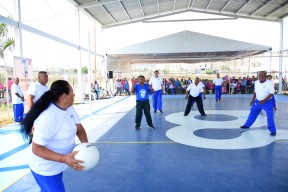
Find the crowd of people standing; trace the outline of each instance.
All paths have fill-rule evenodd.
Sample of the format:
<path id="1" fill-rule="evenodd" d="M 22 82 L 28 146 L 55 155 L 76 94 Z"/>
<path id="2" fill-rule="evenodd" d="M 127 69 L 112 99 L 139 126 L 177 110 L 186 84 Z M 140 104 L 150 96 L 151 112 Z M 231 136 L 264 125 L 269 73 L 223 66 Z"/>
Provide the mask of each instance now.
<path id="1" fill-rule="evenodd" d="M 253 93 L 255 81 L 258 79 L 254 76 L 241 76 L 237 78 L 233 76 L 229 78 L 228 76 L 221 77 L 219 76 L 218 80 L 219 82 L 215 82 L 215 78 L 211 79 L 204 78 L 199 80 L 204 84 L 206 90 L 206 94 L 212 94 L 219 93 L 220 88 L 223 94 L 251 94 Z M 194 81 L 190 77 L 186 78 L 176 78 L 173 77 L 169 78 L 162 78 L 163 90 L 163 95 L 178 94 L 185 94 L 187 87 Z M 136 84 L 133 82 L 137 82 L 137 78 L 133 77 L 130 82 L 126 78 L 120 79 L 115 80 L 115 92 L 114 96 L 118 95 L 121 96 L 130 95 L 130 89 L 131 89 L 130 85 Z M 271 80 L 274 84 L 275 90 L 277 90 L 279 82 L 277 80 L 278 76 Z M 146 78 L 145 82 L 149 83 L 150 79 Z M 220 77 L 222 79 L 220 83 Z"/>

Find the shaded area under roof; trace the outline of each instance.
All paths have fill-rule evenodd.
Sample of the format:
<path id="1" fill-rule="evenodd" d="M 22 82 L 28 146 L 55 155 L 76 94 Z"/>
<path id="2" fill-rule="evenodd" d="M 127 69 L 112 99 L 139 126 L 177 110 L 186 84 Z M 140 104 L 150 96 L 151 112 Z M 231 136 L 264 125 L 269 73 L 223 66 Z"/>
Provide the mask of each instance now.
<path id="1" fill-rule="evenodd" d="M 183 31 L 137 44 L 126 47 L 107 53 L 108 61 L 112 61 L 129 62 L 130 64 L 137 63 L 195 63 L 208 62 L 225 61 L 252 56 L 263 53 L 272 49 L 271 47 L 262 45 L 255 44 L 223 38 L 189 31 Z"/>
<path id="2" fill-rule="evenodd" d="M 259 20 L 270 21 L 280 21 L 288 15 L 288 0 L 192 0 L 137 0 L 71 0 L 67 0 L 75 5 L 75 7 L 80 9 L 92 17 L 104 28 L 111 27 L 138 22 L 143 22 L 162 17 L 188 12 L 193 12 L 225 16 L 235 18 L 242 18 Z"/>

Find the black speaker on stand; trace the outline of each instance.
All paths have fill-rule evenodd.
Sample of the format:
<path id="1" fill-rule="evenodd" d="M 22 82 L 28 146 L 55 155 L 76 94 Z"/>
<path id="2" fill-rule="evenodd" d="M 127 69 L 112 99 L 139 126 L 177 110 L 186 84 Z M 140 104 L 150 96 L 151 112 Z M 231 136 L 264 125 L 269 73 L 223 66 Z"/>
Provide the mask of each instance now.
<path id="1" fill-rule="evenodd" d="M 112 90 L 114 86 L 113 83 L 114 85 L 113 80 L 113 71 L 109 71 L 107 74 L 107 78 L 109 79 L 109 86 L 110 84 L 109 88 L 110 86 L 109 95 L 111 97 L 115 96 L 114 95 L 112 91 Z"/>
<path id="2" fill-rule="evenodd" d="M 113 79 L 113 71 L 109 71 L 108 75 L 108 79 Z"/>

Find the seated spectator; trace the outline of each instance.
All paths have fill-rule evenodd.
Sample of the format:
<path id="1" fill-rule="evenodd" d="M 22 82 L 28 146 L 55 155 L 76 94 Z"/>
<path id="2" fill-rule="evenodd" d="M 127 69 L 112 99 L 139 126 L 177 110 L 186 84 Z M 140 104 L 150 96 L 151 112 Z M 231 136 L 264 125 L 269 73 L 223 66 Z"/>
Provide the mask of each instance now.
<path id="1" fill-rule="evenodd" d="M 175 90 L 176 94 L 180 94 L 181 92 L 181 87 L 180 82 L 178 78 L 176 78 L 175 85 Z"/>
<path id="2" fill-rule="evenodd" d="M 171 95 L 172 94 L 174 94 L 174 84 L 172 83 L 170 83 L 169 87 Z"/>
<path id="3" fill-rule="evenodd" d="M 246 89 L 246 93 L 252 93 L 251 86 L 251 77 L 250 79 L 248 75 L 247 77 Z"/>
<path id="4" fill-rule="evenodd" d="M 236 86 L 236 92 L 237 94 L 241 94 L 241 81 L 239 78 Z"/>
<path id="5" fill-rule="evenodd" d="M 232 79 L 231 78 L 230 87 L 230 92 L 231 94 L 235 94 L 236 93 L 236 89 L 237 83 L 234 83 L 236 82 Z"/>
<path id="6" fill-rule="evenodd" d="M 207 85 L 208 89 L 208 92 L 214 94 L 215 90 L 214 89 L 214 85 L 212 80 L 209 80 Z"/>
<path id="7" fill-rule="evenodd" d="M 227 94 L 227 84 L 228 84 L 226 80 L 224 78 L 223 80 L 222 93 L 225 94 Z"/>
<path id="8" fill-rule="evenodd" d="M 241 83 L 240 87 L 241 91 L 241 94 L 245 94 L 246 92 L 246 86 L 247 82 L 246 77 L 243 77 L 243 79 L 241 79 Z"/>

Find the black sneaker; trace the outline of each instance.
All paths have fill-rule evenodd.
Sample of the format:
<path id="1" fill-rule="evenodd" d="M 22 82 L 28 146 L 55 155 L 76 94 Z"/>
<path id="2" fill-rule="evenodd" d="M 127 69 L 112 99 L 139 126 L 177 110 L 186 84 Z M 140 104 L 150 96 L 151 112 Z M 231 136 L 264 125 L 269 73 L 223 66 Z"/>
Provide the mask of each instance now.
<path id="1" fill-rule="evenodd" d="M 184 114 L 184 116 L 187 116 L 189 114 Z"/>
<path id="2" fill-rule="evenodd" d="M 270 135 L 272 136 L 276 136 L 276 132 L 271 132 Z"/>
<path id="3" fill-rule="evenodd" d="M 148 128 L 155 129 L 154 125 L 148 125 Z"/>
<path id="4" fill-rule="evenodd" d="M 247 129 L 250 128 L 244 125 L 239 127 L 243 129 Z"/>
<path id="5" fill-rule="evenodd" d="M 135 130 L 138 131 L 140 131 L 140 126 L 135 126 Z"/>
<path id="6" fill-rule="evenodd" d="M 154 110 L 154 113 L 156 113 L 156 110 Z"/>
<path id="7" fill-rule="evenodd" d="M 203 114 L 200 115 L 202 116 L 207 116 L 205 113 Z"/>
<path id="8" fill-rule="evenodd" d="M 158 110 L 162 113 L 164 112 L 162 110 Z"/>

